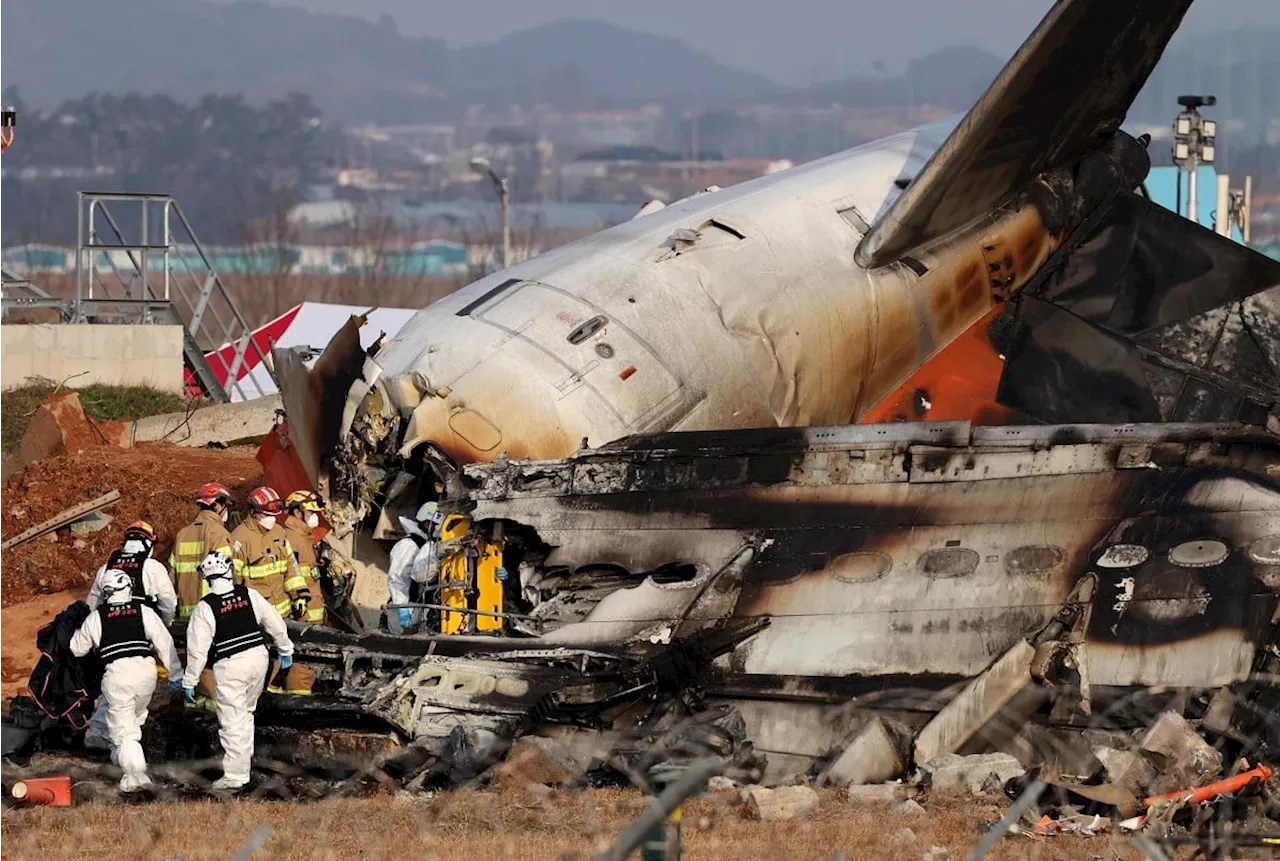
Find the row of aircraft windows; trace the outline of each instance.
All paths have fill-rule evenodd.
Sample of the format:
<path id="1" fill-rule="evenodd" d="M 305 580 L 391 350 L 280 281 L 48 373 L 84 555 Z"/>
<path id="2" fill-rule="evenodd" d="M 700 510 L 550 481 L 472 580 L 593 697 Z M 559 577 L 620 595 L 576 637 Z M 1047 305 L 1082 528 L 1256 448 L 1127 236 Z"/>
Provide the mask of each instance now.
<path id="1" fill-rule="evenodd" d="M 959 546 L 948 546 L 927 551 L 917 559 L 916 568 L 922 574 L 933 579 L 948 579 L 972 575 L 984 560 L 977 551 Z M 886 575 L 894 567 L 890 555 L 872 551 L 854 551 L 837 557 L 827 566 L 836 579 L 849 583 L 872 582 Z M 1066 559 L 1065 549 L 1051 545 L 1029 545 L 1014 549 L 1003 557 L 1005 571 L 1018 575 L 1048 575 Z M 1225 562 L 1232 551 L 1226 543 L 1214 538 L 1182 542 L 1167 552 L 1167 562 L 1183 568 L 1210 568 Z M 1146 546 L 1135 544 L 1115 544 L 1105 549 L 1095 564 L 1101 569 L 1123 569 L 1137 567 L 1149 559 L 1152 553 Z M 1280 535 L 1257 540 L 1246 549 L 1252 562 L 1263 565 L 1280 565 Z M 997 564 L 1002 558 L 998 555 L 990 555 L 984 561 Z"/>

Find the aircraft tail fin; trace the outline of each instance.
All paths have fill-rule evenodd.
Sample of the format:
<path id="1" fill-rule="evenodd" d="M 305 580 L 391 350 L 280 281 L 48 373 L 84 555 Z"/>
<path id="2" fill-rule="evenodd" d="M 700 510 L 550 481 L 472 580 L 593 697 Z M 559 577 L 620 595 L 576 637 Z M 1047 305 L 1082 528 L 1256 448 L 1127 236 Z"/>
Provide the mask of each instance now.
<path id="1" fill-rule="evenodd" d="M 1118 131 L 1127 112 L 1193 0 L 1059 0 L 987 90 L 909 186 L 878 219 L 857 247 L 857 263 L 868 268 L 884 265 L 990 211 L 1045 170 L 1074 161 Z"/>

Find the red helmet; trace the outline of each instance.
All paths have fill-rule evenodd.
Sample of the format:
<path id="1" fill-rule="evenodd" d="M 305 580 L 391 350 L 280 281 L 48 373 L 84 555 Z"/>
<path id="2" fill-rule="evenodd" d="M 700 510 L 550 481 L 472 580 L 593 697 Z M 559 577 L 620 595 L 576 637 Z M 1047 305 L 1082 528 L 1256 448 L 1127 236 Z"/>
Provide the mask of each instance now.
<path id="1" fill-rule="evenodd" d="M 249 493 L 248 500 L 249 509 L 255 513 L 277 516 L 283 513 L 283 504 L 279 495 L 272 487 L 257 487 Z"/>
<path id="2" fill-rule="evenodd" d="M 146 540 L 153 544 L 158 540 L 154 529 L 148 522 L 142 521 L 135 521 L 128 526 L 124 533 L 124 540 L 139 539 Z"/>
<path id="3" fill-rule="evenodd" d="M 207 506 L 213 506 L 220 502 L 231 503 L 232 495 L 226 487 L 216 482 L 210 482 L 201 486 L 197 492 L 196 497 L 197 503 Z"/>

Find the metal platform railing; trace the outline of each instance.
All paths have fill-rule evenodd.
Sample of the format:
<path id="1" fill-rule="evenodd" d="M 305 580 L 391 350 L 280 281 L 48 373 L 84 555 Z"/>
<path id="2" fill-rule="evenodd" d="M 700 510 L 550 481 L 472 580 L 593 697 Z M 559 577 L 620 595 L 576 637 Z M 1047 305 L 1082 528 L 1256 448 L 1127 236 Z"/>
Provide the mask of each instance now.
<path id="1" fill-rule="evenodd" d="M 120 322 L 181 324 L 184 329 L 184 356 L 204 389 L 213 400 L 228 402 L 234 392 L 242 401 L 268 394 L 253 374 L 240 375 L 247 362 L 252 361 L 274 376 L 269 359 L 270 346 L 260 346 L 252 340 L 252 329 L 229 293 L 176 200 L 171 195 L 78 191 L 78 212 L 75 293 L 71 306 L 72 322 Z M 131 239 L 121 227 L 123 210 L 137 210 L 139 230 Z M 228 345 L 235 345 L 228 360 Z"/>

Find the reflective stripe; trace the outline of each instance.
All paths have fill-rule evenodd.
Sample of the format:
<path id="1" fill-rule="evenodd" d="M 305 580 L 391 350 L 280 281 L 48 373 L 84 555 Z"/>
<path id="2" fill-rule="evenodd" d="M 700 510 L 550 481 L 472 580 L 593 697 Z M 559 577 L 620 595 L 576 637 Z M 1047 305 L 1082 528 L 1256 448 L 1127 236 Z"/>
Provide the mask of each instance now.
<path id="1" fill-rule="evenodd" d="M 312 608 L 308 610 L 307 621 L 312 622 L 323 622 L 325 618 L 325 608 L 321 607 L 322 608 Z"/>
<path id="2" fill-rule="evenodd" d="M 203 541 L 184 541 L 177 543 L 175 552 L 179 555 L 191 557 L 192 556 L 197 556 L 203 553 L 204 549 L 204 545 Z"/>
<path id="3" fill-rule="evenodd" d="M 291 608 L 291 604 L 290 600 L 286 599 L 280 602 L 277 602 L 274 606 L 277 611 L 282 617 L 286 617 L 290 614 Z"/>
<path id="4" fill-rule="evenodd" d="M 178 608 L 178 618 L 181 620 L 189 620 L 192 615 L 197 604 L 193 604 L 189 605 L 180 605 Z"/>
<path id="5" fill-rule="evenodd" d="M 151 656 L 151 645 L 149 641 L 145 640 L 127 640 L 100 648 L 100 656 L 105 662 L 123 653 L 127 655 L 146 656 Z M 144 654 L 140 654 L 140 650 L 145 650 Z"/>
<path id="6" fill-rule="evenodd" d="M 291 695 L 306 696 L 311 696 L 313 692 L 309 689 L 285 689 L 284 693 Z"/>
<path id="7" fill-rule="evenodd" d="M 284 585 L 285 591 L 293 592 L 302 589 L 307 588 L 307 582 L 305 578 L 301 576 L 294 576 L 285 580 Z"/>

